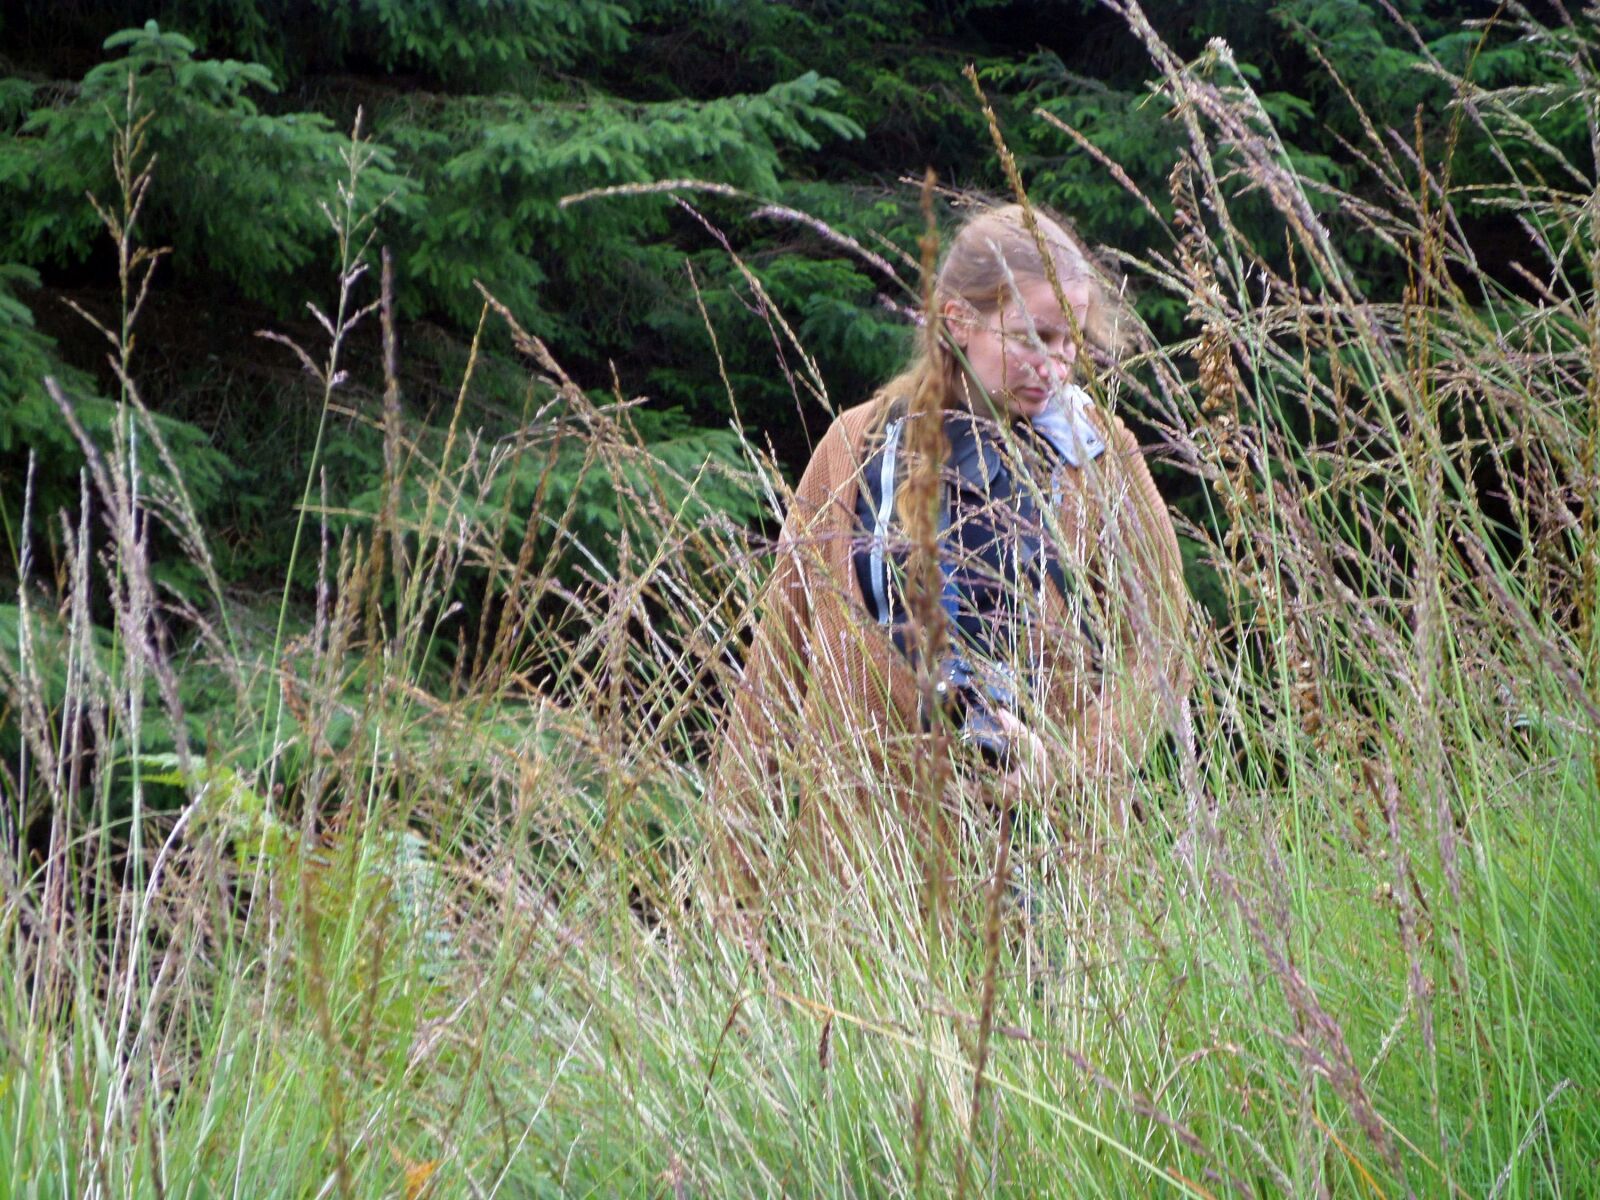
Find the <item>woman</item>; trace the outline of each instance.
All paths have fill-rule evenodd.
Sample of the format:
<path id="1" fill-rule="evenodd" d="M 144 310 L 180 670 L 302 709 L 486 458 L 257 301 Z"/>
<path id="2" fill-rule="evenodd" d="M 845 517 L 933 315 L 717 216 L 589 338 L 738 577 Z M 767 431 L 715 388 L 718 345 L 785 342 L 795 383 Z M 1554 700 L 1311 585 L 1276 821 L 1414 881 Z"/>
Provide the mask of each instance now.
<path id="1" fill-rule="evenodd" d="M 1026 775 L 1054 795 L 1126 776 L 1162 729 L 1161 708 L 1186 687 L 1180 651 L 1184 593 L 1176 536 L 1132 434 L 1071 382 L 1083 342 L 1113 348 L 1116 308 L 1079 244 L 1057 218 L 1013 205 L 975 212 L 948 243 L 933 294 L 943 333 L 867 403 L 841 414 L 817 445 L 779 539 L 777 566 L 714 768 L 714 792 L 729 827 L 734 870 L 752 885 L 773 848 L 763 845 L 764 813 L 780 810 L 787 764 L 805 765 L 801 818 L 829 858 L 849 858 L 861 824 L 843 819 L 838 789 L 816 778 L 820 767 L 854 759 L 877 797 L 902 785 L 933 721 L 949 720 L 965 744 L 969 774 L 1018 788 Z M 939 413 L 948 449 L 937 488 L 939 607 L 948 651 L 936 666 L 942 711 L 926 712 L 915 664 L 922 642 L 903 597 L 910 548 L 904 530 L 906 479 L 918 469 L 905 450 L 926 416 Z"/>

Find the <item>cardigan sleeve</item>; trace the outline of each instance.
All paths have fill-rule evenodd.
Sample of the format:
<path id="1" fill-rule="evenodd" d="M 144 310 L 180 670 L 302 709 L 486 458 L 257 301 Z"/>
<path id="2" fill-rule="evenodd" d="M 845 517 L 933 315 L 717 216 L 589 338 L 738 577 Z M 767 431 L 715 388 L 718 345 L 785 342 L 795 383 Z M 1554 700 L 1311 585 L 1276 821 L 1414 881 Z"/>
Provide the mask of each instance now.
<path id="1" fill-rule="evenodd" d="M 837 494 L 852 460 L 844 423 L 836 421 L 819 442 L 797 486 L 777 542 L 775 566 L 754 613 L 755 631 L 742 678 L 737 682 L 712 763 L 710 797 L 715 818 L 723 825 L 724 861 L 721 865 L 727 886 L 743 896 L 754 890 L 763 853 L 760 836 L 778 789 L 777 755 L 785 736 L 802 717 L 811 680 L 814 586 L 830 566 L 823 558 L 835 540 L 828 533 L 838 521 Z"/>
<path id="2" fill-rule="evenodd" d="M 1190 681 L 1185 647 L 1188 605 L 1180 552 L 1172 520 L 1130 430 L 1113 417 L 1110 442 L 1115 455 L 1114 470 L 1102 474 L 1100 484 L 1106 498 L 1100 569 L 1109 587 L 1105 602 L 1121 640 L 1120 662 L 1108 664 L 1099 685 L 1082 708 L 1074 730 L 1076 771 L 1090 779 L 1137 768 L 1170 722 L 1174 704 L 1187 694 Z"/>

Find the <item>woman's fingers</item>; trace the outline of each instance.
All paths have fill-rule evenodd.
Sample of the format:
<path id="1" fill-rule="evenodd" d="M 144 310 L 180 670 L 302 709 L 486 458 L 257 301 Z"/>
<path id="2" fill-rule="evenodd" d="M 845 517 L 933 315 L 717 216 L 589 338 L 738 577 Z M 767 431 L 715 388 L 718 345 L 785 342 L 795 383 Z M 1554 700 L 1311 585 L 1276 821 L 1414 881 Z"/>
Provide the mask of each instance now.
<path id="1" fill-rule="evenodd" d="M 1027 781 L 1042 788 L 1050 782 L 1051 774 L 1045 746 L 1041 738 L 1009 710 L 1002 708 L 995 711 L 996 721 L 1012 744 L 1011 767 L 1002 780 L 1007 790 L 1016 795 Z"/>
<path id="2" fill-rule="evenodd" d="M 1002 707 L 995 710 L 994 714 L 997 722 L 1008 737 L 1016 739 L 1028 732 L 1027 726 L 1008 709 Z"/>

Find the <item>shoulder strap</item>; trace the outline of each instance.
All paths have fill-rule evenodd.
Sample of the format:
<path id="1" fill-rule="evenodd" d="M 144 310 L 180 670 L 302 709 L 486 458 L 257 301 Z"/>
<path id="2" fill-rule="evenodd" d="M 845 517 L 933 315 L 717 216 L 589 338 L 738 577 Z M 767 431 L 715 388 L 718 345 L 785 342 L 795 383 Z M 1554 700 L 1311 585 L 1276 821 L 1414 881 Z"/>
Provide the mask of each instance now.
<path id="1" fill-rule="evenodd" d="M 886 549 L 895 503 L 895 482 L 898 445 L 905 421 L 905 417 L 897 417 L 886 428 L 877 482 L 877 500 L 874 532 L 870 553 L 870 577 L 874 593 L 874 601 L 880 624 L 891 624 L 892 608 L 889 601 L 889 587 Z"/>

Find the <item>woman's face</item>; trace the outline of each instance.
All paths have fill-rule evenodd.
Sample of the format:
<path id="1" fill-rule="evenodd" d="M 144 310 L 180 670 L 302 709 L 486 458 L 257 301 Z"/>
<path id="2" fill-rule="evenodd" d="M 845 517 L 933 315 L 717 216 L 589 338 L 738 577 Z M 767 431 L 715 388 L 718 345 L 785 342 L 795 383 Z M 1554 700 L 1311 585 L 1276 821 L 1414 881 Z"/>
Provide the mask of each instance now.
<path id="1" fill-rule="evenodd" d="M 942 311 L 948 328 L 967 358 L 972 382 L 979 384 L 999 404 L 1020 416 L 1032 418 L 1045 410 L 1051 389 L 1069 378 L 1079 349 L 1073 326 L 1081 333 L 1087 318 L 1091 291 L 1087 280 L 1063 281 L 1062 292 L 1072 312 L 1071 321 L 1063 310 L 1048 279 L 1021 283 L 1011 301 L 998 310 L 980 311 L 957 299 L 946 303 Z"/>

